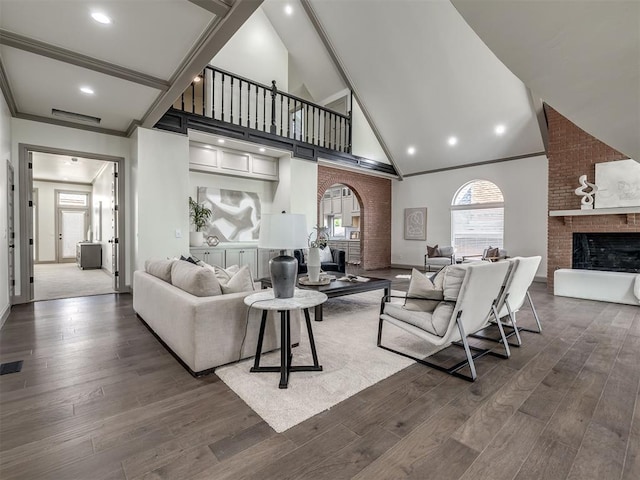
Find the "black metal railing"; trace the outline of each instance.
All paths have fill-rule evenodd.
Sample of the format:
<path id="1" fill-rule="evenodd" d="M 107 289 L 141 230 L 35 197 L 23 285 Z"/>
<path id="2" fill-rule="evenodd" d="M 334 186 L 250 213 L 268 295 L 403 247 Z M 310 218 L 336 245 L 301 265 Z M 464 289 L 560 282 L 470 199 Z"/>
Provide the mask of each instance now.
<path id="1" fill-rule="evenodd" d="M 300 98 L 278 90 L 274 80 L 270 87 L 210 66 L 207 66 L 173 105 L 175 109 L 247 128 L 261 131 L 341 152 L 351 153 L 352 130 L 351 125 L 351 113 L 344 115 Z"/>

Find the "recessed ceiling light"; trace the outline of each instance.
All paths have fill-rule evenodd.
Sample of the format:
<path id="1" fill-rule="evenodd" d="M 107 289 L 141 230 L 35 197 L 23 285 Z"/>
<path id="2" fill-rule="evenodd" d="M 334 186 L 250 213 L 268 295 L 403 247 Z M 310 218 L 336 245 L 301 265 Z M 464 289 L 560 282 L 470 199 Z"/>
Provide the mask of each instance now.
<path id="1" fill-rule="evenodd" d="M 286 5 L 284 9 L 285 13 L 288 15 L 292 15 L 293 11 L 293 7 L 290 5 Z"/>
<path id="2" fill-rule="evenodd" d="M 101 12 L 94 12 L 90 14 L 92 18 L 99 23 L 104 24 L 111 24 L 112 22 L 111 18 L 109 17 L 105 14 Z"/>
<path id="3" fill-rule="evenodd" d="M 80 88 L 80 90 L 81 92 L 89 95 L 93 95 L 95 93 L 93 89 L 89 87 L 85 86 L 84 86 Z"/>
<path id="4" fill-rule="evenodd" d="M 63 177 L 64 182 L 65 181 L 68 181 L 69 180 L 68 177 Z"/>
<path id="5" fill-rule="evenodd" d="M 211 149 L 214 148 L 210 145 L 204 145 L 204 148 L 209 149 Z"/>
<path id="6" fill-rule="evenodd" d="M 409 155 L 413 155 L 417 152 L 416 151 L 415 147 L 411 146 L 409 148 L 408 146 L 407 152 Z"/>
<path id="7" fill-rule="evenodd" d="M 261 152 L 265 152 L 266 150 L 266 149 L 261 147 L 259 150 Z"/>
<path id="8" fill-rule="evenodd" d="M 454 136 L 450 136 L 447 141 L 450 146 L 453 146 L 457 144 L 458 143 L 458 139 Z"/>
<path id="9" fill-rule="evenodd" d="M 223 139 L 218 139 L 218 143 L 223 144 L 225 143 L 225 140 Z"/>
<path id="10" fill-rule="evenodd" d="M 500 124 L 495 127 L 495 132 L 497 135 L 501 135 L 506 132 L 506 128 L 504 125 Z"/>
<path id="11" fill-rule="evenodd" d="M 201 81 L 201 77 L 199 75 L 197 76 L 193 79 L 194 84 L 195 83 L 197 83 Z"/>

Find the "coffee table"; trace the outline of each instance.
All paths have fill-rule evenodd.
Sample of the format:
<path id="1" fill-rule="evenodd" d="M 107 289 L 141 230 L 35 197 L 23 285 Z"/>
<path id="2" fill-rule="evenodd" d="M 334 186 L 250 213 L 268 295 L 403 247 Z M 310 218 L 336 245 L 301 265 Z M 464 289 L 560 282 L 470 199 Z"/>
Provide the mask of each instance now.
<path id="1" fill-rule="evenodd" d="M 325 294 L 329 298 L 331 298 L 369 291 L 384 289 L 384 296 L 390 295 L 391 281 L 386 279 L 371 277 L 366 277 L 370 280 L 366 282 L 352 281 L 341 281 L 337 279 L 326 285 L 303 285 L 298 283 L 298 288 L 303 289 L 314 290 Z M 314 317 L 315 321 L 323 321 L 323 308 L 321 304 L 314 307 Z M 263 278 L 258 280 L 262 283 L 262 288 L 272 288 L 271 278 Z M 297 277 L 299 278 L 307 275 L 303 274 Z"/>

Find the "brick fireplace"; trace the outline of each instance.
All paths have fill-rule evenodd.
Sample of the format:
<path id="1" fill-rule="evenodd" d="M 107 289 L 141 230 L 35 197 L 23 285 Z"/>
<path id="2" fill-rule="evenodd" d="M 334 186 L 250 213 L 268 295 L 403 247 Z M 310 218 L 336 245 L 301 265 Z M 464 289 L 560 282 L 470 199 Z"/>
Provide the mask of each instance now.
<path id="1" fill-rule="evenodd" d="M 548 207 L 551 212 L 559 210 L 580 210 L 580 198 L 573 191 L 579 186 L 578 177 L 586 173 L 589 182 L 595 182 L 595 163 L 608 162 L 629 158 L 623 154 L 601 142 L 581 129 L 546 104 L 545 110 L 549 129 L 548 162 Z M 548 220 L 548 265 L 547 278 L 549 291 L 553 291 L 554 271 L 561 268 L 572 268 L 573 248 L 573 233 L 607 233 L 640 232 L 640 213 L 628 213 L 581 216 L 550 216 Z"/>

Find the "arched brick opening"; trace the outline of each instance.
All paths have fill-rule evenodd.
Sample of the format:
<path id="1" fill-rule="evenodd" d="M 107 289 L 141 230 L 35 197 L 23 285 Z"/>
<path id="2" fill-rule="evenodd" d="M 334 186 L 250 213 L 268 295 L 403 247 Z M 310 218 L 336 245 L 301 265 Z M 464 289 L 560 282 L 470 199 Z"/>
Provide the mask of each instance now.
<path id="1" fill-rule="evenodd" d="M 362 268 L 369 270 L 390 267 L 391 259 L 391 180 L 387 179 L 319 165 L 318 170 L 318 184 L 317 199 L 318 205 L 327 189 L 335 184 L 344 184 L 352 190 L 360 202 L 360 235 Z"/>

